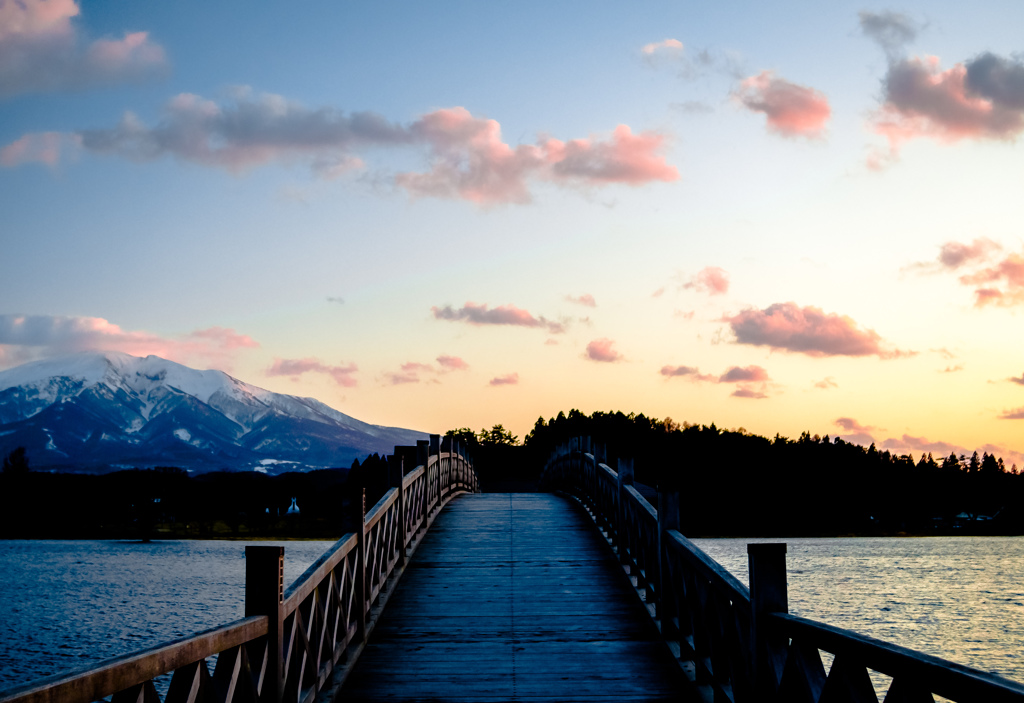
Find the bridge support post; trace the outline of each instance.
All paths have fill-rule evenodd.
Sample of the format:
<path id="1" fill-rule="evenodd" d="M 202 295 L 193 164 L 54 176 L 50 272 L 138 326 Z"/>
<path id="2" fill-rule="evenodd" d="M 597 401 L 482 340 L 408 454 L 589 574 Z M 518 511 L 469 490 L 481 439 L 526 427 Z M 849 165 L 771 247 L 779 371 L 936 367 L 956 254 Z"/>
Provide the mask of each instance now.
<path id="1" fill-rule="evenodd" d="M 788 591 L 786 565 L 787 544 L 783 543 L 766 543 L 762 544 L 747 544 L 748 555 L 751 607 L 752 612 L 751 633 L 753 680 L 757 697 L 767 699 L 774 696 L 778 689 L 786 656 L 787 637 L 771 634 L 763 619 L 769 613 L 788 613 Z"/>
<path id="2" fill-rule="evenodd" d="M 656 615 L 661 621 L 664 635 L 671 634 L 664 629 L 671 626 L 671 614 L 666 612 L 665 604 L 668 600 L 667 593 L 670 587 L 668 570 L 665 566 L 668 559 L 665 538 L 667 531 L 672 530 L 680 531 L 681 525 L 681 495 L 679 489 L 659 486 L 657 511 L 658 515 L 657 557 L 658 574 L 648 578 L 648 582 L 657 584 L 657 594 L 648 594 L 648 602 L 656 602 Z"/>
<path id="3" fill-rule="evenodd" d="M 398 489 L 398 523 L 397 527 L 399 547 L 398 552 L 398 566 L 403 566 L 407 560 L 407 536 L 406 532 L 408 508 L 404 488 L 404 462 L 402 457 L 396 454 L 388 457 L 389 484 Z"/>
<path id="4" fill-rule="evenodd" d="M 618 484 L 617 489 L 617 512 L 616 541 L 619 552 L 619 556 L 621 564 L 628 564 L 630 560 L 627 552 L 629 547 L 628 539 L 629 529 L 626 508 L 628 502 L 626 487 L 634 484 L 634 472 L 633 459 L 618 458 L 617 463 Z"/>
<path id="5" fill-rule="evenodd" d="M 282 700 L 284 688 L 283 673 L 283 570 L 284 548 L 279 546 L 245 546 L 246 561 L 245 616 L 264 615 L 268 617 L 267 654 L 267 668 L 259 700 L 263 703 L 278 703 Z"/>

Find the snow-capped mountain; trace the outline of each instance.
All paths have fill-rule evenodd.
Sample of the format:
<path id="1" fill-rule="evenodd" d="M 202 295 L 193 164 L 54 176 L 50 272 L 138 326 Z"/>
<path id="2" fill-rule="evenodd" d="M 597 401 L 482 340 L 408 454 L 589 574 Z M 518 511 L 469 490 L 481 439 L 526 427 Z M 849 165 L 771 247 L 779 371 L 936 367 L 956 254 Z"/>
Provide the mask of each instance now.
<path id="1" fill-rule="evenodd" d="M 198 470 L 258 468 L 299 469 L 347 466 L 371 453 L 390 453 L 395 445 L 410 444 L 427 437 L 423 432 L 367 424 L 335 410 L 314 399 L 274 393 L 240 381 L 218 370 L 199 371 L 155 356 L 140 358 L 117 352 L 91 352 L 29 363 L 0 373 L 0 452 L 4 455 L 20 445 L 26 447 L 32 467 L 87 471 L 138 466 L 168 465 Z"/>

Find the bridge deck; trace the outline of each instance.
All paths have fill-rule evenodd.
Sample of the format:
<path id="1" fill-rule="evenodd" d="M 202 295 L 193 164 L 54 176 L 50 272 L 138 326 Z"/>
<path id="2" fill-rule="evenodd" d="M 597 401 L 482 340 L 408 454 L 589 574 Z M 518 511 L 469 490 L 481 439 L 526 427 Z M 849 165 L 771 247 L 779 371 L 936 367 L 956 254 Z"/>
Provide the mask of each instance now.
<path id="1" fill-rule="evenodd" d="M 436 520 L 392 595 L 361 657 L 342 690 L 339 700 L 452 701 L 571 701 L 680 700 L 683 681 L 677 667 L 604 543 L 583 514 L 562 497 L 545 494 L 474 494 L 453 501 Z"/>

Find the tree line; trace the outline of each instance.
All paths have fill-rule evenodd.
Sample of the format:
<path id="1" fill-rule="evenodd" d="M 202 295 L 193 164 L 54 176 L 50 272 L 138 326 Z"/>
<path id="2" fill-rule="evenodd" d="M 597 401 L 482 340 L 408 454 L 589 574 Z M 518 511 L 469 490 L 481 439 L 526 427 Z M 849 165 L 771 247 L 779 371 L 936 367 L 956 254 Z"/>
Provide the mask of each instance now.
<path id="1" fill-rule="evenodd" d="M 605 444 L 597 450 L 614 469 L 618 458 L 633 458 L 636 480 L 661 490 L 678 491 L 682 496 L 685 531 L 691 535 L 787 535 L 1024 533 L 1024 477 L 1015 465 L 1007 469 L 1002 459 L 987 453 L 936 459 L 931 455 L 899 454 L 804 432 L 796 440 L 778 435 L 770 439 L 739 428 L 731 430 L 619 412 L 596 412 L 588 416 L 575 409 L 546 421 L 541 416 L 523 442 L 530 456 L 545 457 L 570 438 L 588 436 Z"/>

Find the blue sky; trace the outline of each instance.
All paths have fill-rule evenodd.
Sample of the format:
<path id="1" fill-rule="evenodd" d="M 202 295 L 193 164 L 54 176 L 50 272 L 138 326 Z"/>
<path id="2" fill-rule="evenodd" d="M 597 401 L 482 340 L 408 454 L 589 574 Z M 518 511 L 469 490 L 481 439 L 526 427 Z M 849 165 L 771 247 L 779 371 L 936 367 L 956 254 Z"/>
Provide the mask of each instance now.
<path id="1" fill-rule="evenodd" d="M 1024 401 L 1021 155 L 1018 139 L 1024 128 L 1023 16 L 1020 3 L 809 4 L 561 3 L 304 3 L 300 9 L 235 3 L 1 1 L 0 10 L 0 238 L 6 266 L 0 325 L 0 366 L 97 347 L 158 354 L 195 366 L 218 368 L 272 390 L 312 396 L 366 421 L 437 431 L 502 422 L 522 435 L 537 417 L 569 409 L 635 411 L 768 434 L 828 433 L 905 452 L 993 451 L 1021 465 Z"/>

